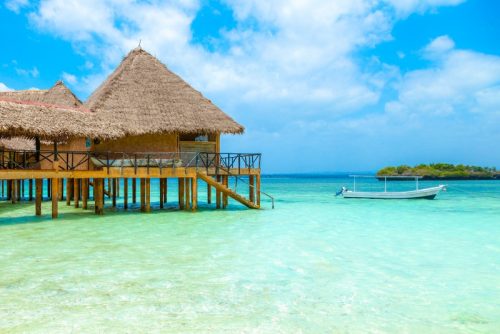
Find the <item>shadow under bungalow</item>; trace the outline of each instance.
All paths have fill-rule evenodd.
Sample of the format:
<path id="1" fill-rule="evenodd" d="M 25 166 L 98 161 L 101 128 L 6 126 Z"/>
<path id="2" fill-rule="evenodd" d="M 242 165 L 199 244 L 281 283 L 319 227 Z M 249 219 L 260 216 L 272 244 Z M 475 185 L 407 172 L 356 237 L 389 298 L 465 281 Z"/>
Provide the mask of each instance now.
<path id="1" fill-rule="evenodd" d="M 260 154 L 221 153 L 220 136 L 224 134 L 242 134 L 244 128 L 141 47 L 131 51 L 116 69 L 83 104 L 61 81 L 48 90 L 26 90 L 0 93 L 0 199 L 15 203 L 21 200 L 35 201 L 35 215 L 42 215 L 42 200 L 49 199 L 52 203 L 52 218 L 58 217 L 58 202 L 66 199 L 66 204 L 88 209 L 92 203 L 96 214 L 103 214 L 106 198 L 116 207 L 117 197 L 121 197 L 125 209 L 137 202 L 143 212 L 151 211 L 151 179 L 159 179 L 159 198 L 153 199 L 162 209 L 167 200 L 169 182 L 176 182 L 178 209 L 196 210 L 198 206 L 198 181 L 206 183 L 208 205 L 214 202 L 216 208 L 227 208 L 229 197 L 250 208 L 260 208 L 261 194 L 271 197 L 260 190 Z M 229 186 L 233 184 L 244 184 L 246 189 L 242 195 Z"/>

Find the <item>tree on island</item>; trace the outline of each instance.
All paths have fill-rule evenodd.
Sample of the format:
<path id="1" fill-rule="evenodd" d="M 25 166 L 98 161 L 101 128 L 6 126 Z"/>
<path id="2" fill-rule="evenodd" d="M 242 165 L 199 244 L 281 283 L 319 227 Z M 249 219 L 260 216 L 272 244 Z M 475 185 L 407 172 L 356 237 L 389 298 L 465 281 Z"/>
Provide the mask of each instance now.
<path id="1" fill-rule="evenodd" d="M 421 176 L 425 179 L 491 179 L 500 178 L 500 174 L 495 167 L 487 167 L 473 166 L 460 164 L 456 165 L 445 163 L 433 163 L 431 164 L 420 164 L 413 167 L 407 165 L 391 166 L 383 168 L 377 172 L 377 176 Z"/>

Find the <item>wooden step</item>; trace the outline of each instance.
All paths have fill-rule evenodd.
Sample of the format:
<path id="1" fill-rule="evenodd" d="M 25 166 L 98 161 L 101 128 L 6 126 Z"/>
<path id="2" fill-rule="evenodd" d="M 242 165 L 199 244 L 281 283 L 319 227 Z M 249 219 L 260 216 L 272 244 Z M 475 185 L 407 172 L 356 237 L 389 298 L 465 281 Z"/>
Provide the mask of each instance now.
<path id="1" fill-rule="evenodd" d="M 244 197 L 233 191 L 229 188 L 203 173 L 197 172 L 197 176 L 200 180 L 201 179 L 218 190 L 226 194 L 230 197 L 244 205 L 248 207 L 249 208 L 255 209 L 259 209 L 260 207 L 256 204 L 250 201 Z"/>

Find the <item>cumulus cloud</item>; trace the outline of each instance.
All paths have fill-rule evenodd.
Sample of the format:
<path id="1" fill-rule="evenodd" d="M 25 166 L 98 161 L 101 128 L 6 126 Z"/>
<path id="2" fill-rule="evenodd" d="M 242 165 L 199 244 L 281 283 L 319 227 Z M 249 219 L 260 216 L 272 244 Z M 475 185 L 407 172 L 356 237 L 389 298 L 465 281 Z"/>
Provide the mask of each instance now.
<path id="1" fill-rule="evenodd" d="M 16 13 L 19 13 L 22 8 L 27 6 L 29 5 L 29 1 L 27 0 L 7 0 L 5 3 L 6 8 Z"/>
<path id="2" fill-rule="evenodd" d="M 65 82 L 72 85 L 76 84 L 78 81 L 77 77 L 75 75 L 65 72 L 63 72 L 61 76 L 64 82 Z"/>

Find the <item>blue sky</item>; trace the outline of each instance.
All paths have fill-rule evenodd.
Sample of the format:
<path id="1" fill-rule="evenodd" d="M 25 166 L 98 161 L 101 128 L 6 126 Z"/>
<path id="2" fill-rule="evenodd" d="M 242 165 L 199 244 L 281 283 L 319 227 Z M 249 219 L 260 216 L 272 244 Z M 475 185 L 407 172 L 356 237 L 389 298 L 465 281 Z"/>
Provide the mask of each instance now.
<path id="1" fill-rule="evenodd" d="M 83 101 L 118 64 L 124 55 L 141 41 L 144 47 L 247 128 L 244 136 L 226 136 L 223 141 L 223 151 L 263 152 L 265 172 L 308 172 L 371 171 L 389 164 L 416 164 L 442 161 L 500 167 L 500 43 L 499 2 L 491 0 L 244 0 L 205 1 L 191 0 L 170 1 L 92 0 L 6 0 L 0 6 L 0 89 L 48 88 L 62 78 Z"/>

